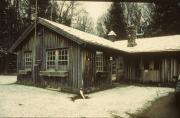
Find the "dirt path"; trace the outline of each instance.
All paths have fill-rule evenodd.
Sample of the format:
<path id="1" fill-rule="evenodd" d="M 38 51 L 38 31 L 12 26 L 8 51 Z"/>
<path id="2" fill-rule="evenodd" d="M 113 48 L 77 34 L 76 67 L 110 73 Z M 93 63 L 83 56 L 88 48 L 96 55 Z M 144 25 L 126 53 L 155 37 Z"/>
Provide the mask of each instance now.
<path id="1" fill-rule="evenodd" d="M 173 93 L 172 93 L 167 96 L 161 98 L 152 103 L 152 105 L 140 113 L 136 114 L 137 115 L 132 115 L 131 113 L 131 117 L 134 118 L 180 118 L 180 113 L 177 105 L 175 101 L 175 98 Z"/>

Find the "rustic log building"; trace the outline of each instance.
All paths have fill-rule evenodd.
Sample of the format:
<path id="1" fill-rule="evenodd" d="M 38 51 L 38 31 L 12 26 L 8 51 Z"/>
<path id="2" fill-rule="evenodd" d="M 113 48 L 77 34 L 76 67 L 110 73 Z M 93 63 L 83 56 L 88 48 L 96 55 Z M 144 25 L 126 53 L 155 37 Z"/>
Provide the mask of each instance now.
<path id="1" fill-rule="evenodd" d="M 17 60 L 18 82 L 24 84 L 37 85 L 35 86 L 58 88 L 63 88 L 75 91 L 81 88 L 86 89 L 92 87 L 97 87 L 105 85 L 111 85 L 112 81 L 119 81 L 123 80 L 125 81 L 148 82 L 161 82 L 166 83 L 173 82 L 172 77 L 180 74 L 180 35 L 169 36 L 149 38 L 143 39 L 137 39 L 135 43 L 133 39 L 133 42 L 137 45 L 132 45 L 128 46 L 132 39 L 130 37 L 130 41 L 125 40 L 123 41 L 112 41 L 68 27 L 42 18 L 38 18 L 37 25 L 37 37 L 35 41 L 34 35 L 34 31 L 35 25 L 33 24 L 27 28 L 24 32 L 14 44 L 10 49 L 10 51 L 17 52 Z"/>

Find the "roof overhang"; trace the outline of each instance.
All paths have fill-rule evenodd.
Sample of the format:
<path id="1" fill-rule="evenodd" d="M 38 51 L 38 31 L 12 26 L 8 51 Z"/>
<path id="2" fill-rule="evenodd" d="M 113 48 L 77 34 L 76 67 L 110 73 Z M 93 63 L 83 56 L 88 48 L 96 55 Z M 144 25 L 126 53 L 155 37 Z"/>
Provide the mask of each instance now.
<path id="1" fill-rule="evenodd" d="M 90 35 L 87 33 L 83 33 L 83 37 L 82 36 L 78 37 L 78 35 L 74 35 L 78 32 L 72 33 L 72 31 L 68 29 L 64 30 L 64 26 L 59 27 L 56 25 L 58 25 L 57 23 L 55 24 L 50 21 L 46 20 L 42 18 L 38 18 L 36 26 L 39 26 L 39 24 L 43 26 L 48 28 L 49 29 L 75 42 L 81 46 L 83 46 L 81 45 L 96 47 L 94 48 L 108 51 L 111 51 L 119 53 L 136 54 L 148 53 L 152 53 L 169 52 L 180 52 L 180 48 L 175 49 L 174 47 L 175 47 L 174 45 L 169 48 L 164 48 L 160 49 L 156 47 L 150 50 L 151 49 L 143 49 L 139 50 L 138 48 L 136 49 L 134 48 L 130 50 L 126 48 L 121 45 L 117 45 L 117 42 L 111 44 L 111 42 L 106 39 L 101 38 L 97 36 L 89 37 L 92 38 L 97 38 L 96 41 L 89 41 L 87 37 L 85 36 L 84 35 Z M 35 28 L 35 23 L 33 23 L 27 28 L 17 40 L 8 51 L 10 52 L 14 52 L 17 51 L 18 48 L 23 42 L 26 38 Z M 180 35 L 173 35 L 175 36 L 170 36 L 171 39 L 176 38 L 176 41 L 178 38 L 178 42 L 173 41 L 175 42 L 173 43 L 180 44 L 178 43 L 179 41 Z M 146 41 L 154 39 L 152 38 L 150 39 L 145 39 L 142 41 Z M 164 38 L 168 38 L 166 37 L 161 37 L 164 41 Z M 123 42 L 127 42 L 126 41 L 122 41 L 120 43 L 122 44 Z M 156 39 L 157 39 L 157 37 L 153 37 Z M 167 40 L 170 41 L 172 42 L 172 40 Z M 160 40 L 159 37 L 158 40 Z M 163 42 L 166 43 L 168 42 Z M 75 30 L 74 28 L 73 30 Z M 145 45 L 144 47 L 146 47 Z M 82 31 L 81 32 L 82 34 Z M 83 40 L 84 39 L 86 40 Z M 154 43 L 154 40 L 153 41 Z M 109 44 L 111 45 L 108 45 Z"/>
<path id="2" fill-rule="evenodd" d="M 103 45 L 98 42 L 98 43 L 91 41 L 93 42 L 87 41 L 82 39 L 82 37 L 79 37 L 70 33 L 67 31 L 65 31 L 61 28 L 55 25 L 50 22 L 48 22 L 44 19 L 42 18 L 38 18 L 36 25 L 37 26 L 39 26 L 39 24 L 63 36 L 75 42 L 80 45 L 84 45 L 84 43 L 87 47 L 87 44 L 97 48 L 101 48 L 104 49 L 117 51 L 121 52 L 125 52 L 123 51 L 122 51 L 111 46 L 110 48 L 108 45 Z M 11 52 L 16 52 L 18 48 L 23 42 L 26 38 L 35 28 L 35 23 L 34 23 L 28 27 L 21 35 L 8 51 Z M 99 36 L 94 36 L 97 37 Z"/>
<path id="3" fill-rule="evenodd" d="M 79 44 L 83 44 L 84 42 L 78 39 L 78 37 L 76 37 L 66 32 L 65 32 L 59 28 L 55 26 L 52 26 L 50 23 L 46 22 L 40 18 L 38 18 L 36 25 L 37 26 L 40 24 L 52 30 L 65 37 L 69 39 L 74 41 Z M 17 51 L 16 50 L 18 47 L 24 40 L 35 28 L 35 23 L 34 23 L 30 25 L 20 36 L 17 40 L 10 48 L 8 51 L 11 52 Z"/>

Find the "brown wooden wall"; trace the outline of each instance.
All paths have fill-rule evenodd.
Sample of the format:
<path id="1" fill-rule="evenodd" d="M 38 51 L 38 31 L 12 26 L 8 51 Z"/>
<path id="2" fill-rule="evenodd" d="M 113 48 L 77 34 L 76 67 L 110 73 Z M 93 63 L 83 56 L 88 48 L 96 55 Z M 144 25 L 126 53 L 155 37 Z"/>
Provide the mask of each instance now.
<path id="1" fill-rule="evenodd" d="M 164 82 L 172 82 L 175 80 L 171 79 L 174 77 L 172 76 L 178 76 L 180 73 L 180 59 L 178 55 L 176 56 L 172 56 L 166 57 L 162 59 L 161 70 L 161 81 Z"/>
<path id="2" fill-rule="evenodd" d="M 135 55 L 125 56 L 125 73 L 126 77 L 125 77 L 127 81 L 145 82 L 171 83 L 174 82 L 173 76 L 178 76 L 180 73 L 180 57 L 178 53 L 172 53 L 168 52 L 170 53 L 151 54 L 141 55 Z M 147 67 L 146 62 L 148 62 L 149 69 L 146 69 L 145 67 L 146 65 Z"/>
<path id="3" fill-rule="evenodd" d="M 140 59 L 139 61 L 140 58 L 137 56 L 131 56 L 128 55 L 124 57 L 125 69 L 125 80 L 128 81 L 139 81 L 140 80 L 139 71 L 139 67 L 138 67 L 140 63 L 139 64 Z"/>
<path id="4" fill-rule="evenodd" d="M 96 51 L 100 51 L 95 49 L 89 48 L 84 48 L 83 53 L 83 69 L 82 67 L 83 71 L 83 82 L 84 86 L 83 86 L 84 88 L 95 87 L 101 87 L 101 86 L 110 84 L 110 63 L 109 59 L 110 55 L 109 55 L 105 52 L 103 52 L 104 63 L 105 67 L 104 68 L 104 72 L 96 72 Z"/>
<path id="5" fill-rule="evenodd" d="M 81 60 L 82 54 L 82 50 L 78 44 L 66 38 L 47 28 L 42 26 L 41 25 L 38 29 L 36 45 L 36 61 L 39 61 L 39 71 L 45 71 L 46 69 L 46 50 L 48 49 L 67 48 L 69 49 L 69 71 L 68 69 L 69 74 L 68 79 L 66 78 L 63 80 L 60 77 L 60 80 L 70 88 L 80 88 L 82 85 L 82 77 L 81 70 L 82 72 L 81 66 L 82 62 Z M 18 49 L 17 54 L 17 69 L 19 70 L 23 70 L 25 69 L 24 65 L 25 60 L 24 59 L 24 52 L 29 51 L 33 51 L 34 39 L 34 33 L 32 32 L 25 41 L 24 41 L 22 46 Z M 39 77 L 42 79 L 46 79 L 46 77 Z M 55 80 L 54 81 L 53 77 L 51 81 L 54 82 Z M 57 77 L 56 80 L 57 82 Z"/>
<path id="6" fill-rule="evenodd" d="M 95 50 L 89 51 L 87 50 L 89 49 L 85 49 L 83 53 L 83 80 L 84 88 L 90 87 L 92 86 L 94 81 L 96 77 L 96 61 L 95 63 L 96 57 L 96 52 Z"/>

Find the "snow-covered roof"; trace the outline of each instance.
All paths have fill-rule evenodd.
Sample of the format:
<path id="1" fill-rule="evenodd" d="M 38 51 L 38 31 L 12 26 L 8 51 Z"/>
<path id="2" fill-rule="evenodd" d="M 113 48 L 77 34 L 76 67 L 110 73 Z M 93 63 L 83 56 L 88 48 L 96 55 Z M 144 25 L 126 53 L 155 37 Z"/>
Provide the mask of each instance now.
<path id="1" fill-rule="evenodd" d="M 180 35 L 173 35 L 171 36 L 154 37 L 148 38 L 142 38 L 136 39 L 136 41 L 137 45 L 134 47 L 127 47 L 127 40 L 117 41 L 114 42 L 114 46 L 117 48 L 122 50 L 123 51 L 131 53 L 135 53 L 148 52 L 155 52 L 172 51 L 180 51 Z"/>
<path id="2" fill-rule="evenodd" d="M 116 33 L 114 31 L 110 31 L 108 34 L 108 36 L 116 36 Z"/>
<path id="3" fill-rule="evenodd" d="M 72 36 L 76 38 L 76 39 L 81 41 L 82 42 L 83 42 L 99 46 L 107 47 L 108 48 L 116 49 L 118 48 L 114 48 L 113 43 L 113 42 L 104 38 L 88 33 L 78 30 L 74 28 L 63 25 L 59 23 L 54 22 L 43 18 L 38 18 L 41 20 L 51 24 L 51 25 L 60 29 L 65 33 L 67 33 Z"/>
<path id="4" fill-rule="evenodd" d="M 113 46 L 113 42 L 104 38 L 88 33 L 75 29 L 71 27 L 66 26 L 59 23 L 54 22 L 43 18 L 41 18 L 39 16 L 37 24 L 41 24 L 48 27 L 49 28 L 50 28 L 60 34 L 78 43 L 79 44 L 85 43 L 93 45 L 100 47 L 112 49 L 116 50 L 120 50 L 118 49 Z M 10 51 L 14 51 L 22 42 L 30 32 L 29 30 L 33 31 L 33 26 L 35 25 L 31 25 L 30 27 L 26 29 L 25 33 L 23 33 L 20 37 L 10 49 Z"/>
<path id="5" fill-rule="evenodd" d="M 94 46 L 103 48 L 112 49 L 117 51 L 121 51 L 131 53 L 151 52 L 173 51 L 180 51 L 180 35 L 164 36 L 160 37 L 144 38 L 136 39 L 137 45 L 134 47 L 127 47 L 127 40 L 117 41 L 113 42 L 104 38 L 78 30 L 71 27 L 66 26 L 43 18 L 38 18 L 38 20 L 37 24 L 41 24 L 53 30 L 67 38 L 76 42 L 79 44 L 84 44 L 82 43 L 89 44 L 94 45 Z M 14 51 L 23 41 L 30 33 L 34 28 L 35 25 L 33 23 L 32 25 L 28 27 L 15 43 L 12 46 L 9 51 Z"/>

